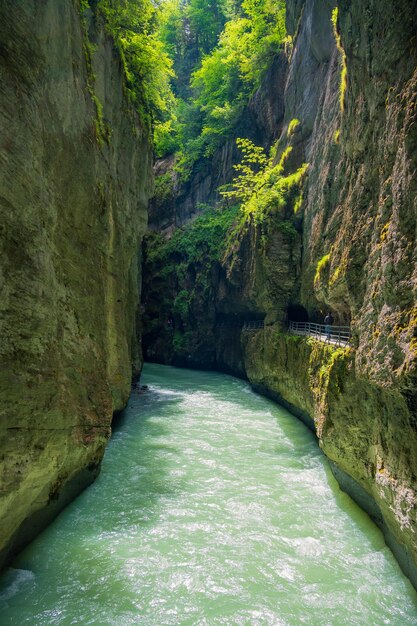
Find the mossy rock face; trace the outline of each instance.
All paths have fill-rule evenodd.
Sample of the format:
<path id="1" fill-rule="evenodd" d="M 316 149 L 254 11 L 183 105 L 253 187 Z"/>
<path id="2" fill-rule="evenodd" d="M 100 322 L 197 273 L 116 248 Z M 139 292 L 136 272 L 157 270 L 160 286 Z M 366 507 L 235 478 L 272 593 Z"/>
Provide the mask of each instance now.
<path id="1" fill-rule="evenodd" d="M 40 2 L 31 1 L 5 2 L 0 8 L 0 38 L 7 53 L 1 59 L 2 92 L 0 98 L 0 120 L 3 131 L 0 152 L 0 246 L 2 261 L 0 280 L 2 295 L 0 306 L 1 359 L 0 384 L 0 562 L 6 558 L 12 536 L 15 540 L 14 551 L 32 536 L 25 519 L 36 519 L 34 533 L 76 492 L 96 476 L 109 434 L 113 411 L 122 408 L 129 394 L 132 373 L 141 367 L 140 345 L 136 333 L 140 239 L 146 227 L 146 210 L 151 160 L 148 139 L 124 96 L 120 62 L 109 38 L 98 28 L 95 32 L 95 54 L 87 63 L 84 44 L 86 35 L 76 5 L 69 0 Z M 100 112 L 112 132 L 105 142 L 96 134 L 97 110 L 96 100 L 102 103 Z M 91 72 L 94 76 L 94 94 L 91 93 Z"/>

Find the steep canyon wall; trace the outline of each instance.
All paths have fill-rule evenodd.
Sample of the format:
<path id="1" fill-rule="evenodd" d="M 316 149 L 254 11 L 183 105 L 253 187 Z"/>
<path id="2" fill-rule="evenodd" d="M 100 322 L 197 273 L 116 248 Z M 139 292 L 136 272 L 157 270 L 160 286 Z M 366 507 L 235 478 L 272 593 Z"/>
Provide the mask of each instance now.
<path id="1" fill-rule="evenodd" d="M 148 134 L 126 96 L 121 60 L 103 25 L 92 14 L 82 17 L 78 0 L 5 0 L 0 7 L 0 214 L 1 284 L 0 317 L 1 341 L 0 404 L 0 565 L 42 528 L 64 504 L 96 476 L 109 434 L 113 412 L 123 407 L 129 395 L 132 371 L 137 372 L 141 365 L 141 351 L 137 331 L 140 265 L 138 252 L 145 227 L 151 161 Z"/>

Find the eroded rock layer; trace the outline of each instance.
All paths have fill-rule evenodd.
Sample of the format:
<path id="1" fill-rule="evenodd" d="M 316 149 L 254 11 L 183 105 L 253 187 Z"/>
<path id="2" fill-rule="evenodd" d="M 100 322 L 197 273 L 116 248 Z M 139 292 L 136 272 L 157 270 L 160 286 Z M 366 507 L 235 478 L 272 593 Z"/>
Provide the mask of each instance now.
<path id="1" fill-rule="evenodd" d="M 112 41 L 91 14 L 89 21 L 81 18 L 79 3 L 71 0 L 5 0 L 0 7 L 0 128 L 0 248 L 1 252 L 0 351 L 0 565 L 46 524 L 68 500 L 96 476 L 107 440 L 113 412 L 123 407 L 129 395 L 132 372 L 141 368 L 141 352 L 136 330 L 139 275 L 138 249 L 146 224 L 146 207 L 150 174 L 150 157 L 148 136 L 126 98 L 121 63 Z"/>

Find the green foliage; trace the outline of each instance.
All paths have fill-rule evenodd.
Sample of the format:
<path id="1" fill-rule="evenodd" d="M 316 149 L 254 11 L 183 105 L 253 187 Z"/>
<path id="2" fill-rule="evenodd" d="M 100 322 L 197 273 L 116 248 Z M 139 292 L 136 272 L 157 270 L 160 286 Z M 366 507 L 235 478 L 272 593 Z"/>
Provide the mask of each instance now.
<path id="1" fill-rule="evenodd" d="M 173 346 L 174 352 L 180 356 L 184 356 L 188 354 L 193 349 L 189 350 L 193 342 L 194 336 L 192 331 L 181 332 L 177 329 L 174 333 L 173 342 Z"/>
<path id="2" fill-rule="evenodd" d="M 159 206 L 172 197 L 174 193 L 174 179 L 173 174 L 170 170 L 164 174 L 160 175 L 155 178 L 155 182 L 154 197 Z"/>
<path id="3" fill-rule="evenodd" d="M 186 342 L 185 337 L 183 333 L 177 330 L 174 332 L 173 343 L 173 347 L 176 353 L 181 354 L 185 352 L 186 350 Z"/>
<path id="4" fill-rule="evenodd" d="M 293 51 L 293 48 L 295 37 L 292 36 L 288 34 L 283 40 L 283 45 L 285 53 L 288 59 L 290 59 Z"/>
<path id="5" fill-rule="evenodd" d="M 203 157 L 210 157 L 227 137 L 232 136 L 249 97 L 257 87 L 271 59 L 283 45 L 285 38 L 285 0 L 165 0 L 159 3 L 152 0 L 80 0 L 80 9 L 86 20 L 93 14 L 103 19 L 119 50 L 126 79 L 126 91 L 144 120 L 154 127 L 154 137 L 157 157 L 178 152 L 177 169 L 182 178 L 187 178 L 198 160 Z M 95 96 L 97 136 L 100 142 L 108 140 L 111 130 L 105 125 L 101 105 Z M 91 43 L 85 54 L 91 71 Z M 93 96 L 94 80 L 91 76 L 90 85 Z"/>
<path id="6" fill-rule="evenodd" d="M 226 242 L 226 236 L 235 220 L 238 208 L 232 207 L 221 210 L 215 210 L 207 207 L 205 213 L 182 229 L 176 230 L 171 239 L 166 239 L 159 234 L 151 233 L 146 237 L 146 261 L 149 275 L 151 275 L 154 289 L 164 289 L 159 298 L 162 309 L 162 320 L 173 313 L 177 322 L 186 325 L 192 313 L 194 302 L 208 297 L 212 283 L 211 271 L 215 263 L 219 263 L 224 253 Z M 177 353 L 186 345 L 181 334 L 174 338 Z"/>
<path id="7" fill-rule="evenodd" d="M 341 73 L 340 76 L 340 107 L 343 114 L 345 105 L 345 98 L 347 86 L 347 59 L 345 51 L 342 44 L 339 30 L 338 23 L 339 10 L 337 7 L 333 9 L 331 19 L 333 26 L 333 30 L 336 42 L 337 47 L 340 54 Z"/>
<path id="8" fill-rule="evenodd" d="M 339 10 L 338 7 L 335 7 L 332 12 L 331 19 L 334 31 L 337 33 L 337 29 L 338 15 Z"/>
<path id="9" fill-rule="evenodd" d="M 295 118 L 291 120 L 288 126 L 287 135 L 288 138 L 290 138 L 295 132 L 299 126 L 300 125 L 300 121 L 297 119 Z"/>
<path id="10" fill-rule="evenodd" d="M 193 222 L 182 229 L 177 229 L 172 237 L 166 244 L 166 253 L 169 255 L 181 255 L 190 263 L 220 261 L 222 257 L 224 249 L 226 235 L 234 222 L 238 211 L 238 207 L 234 206 L 233 207 L 220 209 L 212 209 L 208 206 L 206 211 Z"/>
<path id="11" fill-rule="evenodd" d="M 285 24 L 284 19 L 285 3 L 279 2 L 273 4 L 265 0 L 244 0 L 242 4 L 243 14 L 228 21 L 220 38 L 219 44 L 212 53 L 204 58 L 200 68 L 192 75 L 192 85 L 195 95 L 195 104 L 204 114 L 202 133 L 208 144 L 216 146 L 216 138 L 227 136 L 235 124 L 252 91 L 259 85 L 260 79 L 268 65 L 273 51 L 278 49 L 285 36 Z"/>
<path id="12" fill-rule="evenodd" d="M 176 354 L 185 356 L 195 348 L 196 334 L 188 329 L 195 327 L 194 316 L 198 315 L 201 323 L 202 310 L 211 300 L 211 291 L 213 283 L 213 269 L 223 256 L 227 233 L 235 220 L 238 208 L 234 207 L 216 210 L 205 206 L 206 211 L 193 222 L 175 232 L 170 240 L 156 233 L 148 233 L 145 242 L 145 254 L 147 269 L 145 280 L 151 278 L 148 286 L 148 291 L 157 294 L 158 306 L 157 310 L 152 311 L 147 322 L 147 328 L 153 330 L 155 326 L 151 319 L 157 317 L 160 328 L 166 328 L 166 320 L 173 316 L 175 321 L 175 331 L 173 335 L 173 348 Z"/>
<path id="13" fill-rule="evenodd" d="M 266 171 L 268 165 L 273 165 L 269 161 L 264 149 L 256 145 L 251 141 L 247 139 L 237 138 L 236 143 L 243 156 L 240 163 L 234 165 L 234 170 L 239 173 L 234 179 L 232 183 L 220 188 L 220 193 L 226 198 L 231 198 L 239 202 L 244 203 L 248 202 L 253 196 L 257 196 L 259 190 L 263 185 L 263 175 Z"/>
<path id="14" fill-rule="evenodd" d="M 221 194 L 226 198 L 230 198 L 241 203 L 240 215 L 241 214 L 240 228 L 244 229 L 247 222 L 261 223 L 270 215 L 276 213 L 287 205 L 294 197 L 294 192 L 299 194 L 302 183 L 309 165 L 304 164 L 297 170 L 289 175 L 284 173 L 286 162 L 293 148 L 288 147 L 281 156 L 280 160 L 276 164 L 276 156 L 277 146 L 273 147 L 268 158 L 263 148 L 256 146 L 249 140 L 238 139 L 237 143 L 243 154 L 242 161 L 234 167 L 238 174 L 231 184 L 220 189 Z"/>
<path id="15" fill-rule="evenodd" d="M 302 192 L 300 192 L 294 203 L 294 213 L 295 215 L 298 213 L 302 206 L 304 201 L 304 196 Z"/>
<path id="16" fill-rule="evenodd" d="M 342 271 L 342 267 L 341 266 L 337 266 L 333 272 L 333 273 L 330 279 L 329 284 L 332 285 L 337 282 L 337 281 L 341 275 Z"/>
<path id="17" fill-rule="evenodd" d="M 180 157 L 176 160 L 181 162 L 178 168 L 185 179 L 191 170 L 187 163 L 193 163 L 203 152 L 195 143 L 202 130 L 202 114 L 195 105 L 191 85 L 191 75 L 199 66 L 204 55 L 208 55 L 218 42 L 219 36 L 225 24 L 229 0 L 166 0 L 160 4 L 161 13 L 159 36 L 167 53 L 172 61 L 175 74 L 171 78 L 171 85 L 176 98 L 170 109 L 170 114 L 163 124 L 157 126 L 155 137 L 156 154 L 160 157 L 180 151 Z"/>
<path id="18" fill-rule="evenodd" d="M 157 158 L 161 158 L 166 155 L 175 153 L 179 146 L 174 127 L 174 125 L 177 119 L 173 111 L 171 118 L 163 121 L 156 120 L 154 124 L 154 136 L 155 154 Z"/>
<path id="19" fill-rule="evenodd" d="M 177 295 L 174 301 L 173 310 L 174 314 L 176 314 L 183 318 L 185 318 L 188 316 L 190 304 L 191 297 L 190 293 L 186 290 L 181 290 Z"/>
<path id="20" fill-rule="evenodd" d="M 173 81 L 175 93 L 182 98 L 188 90 L 188 83 L 192 72 L 199 63 L 204 55 L 209 54 L 218 42 L 219 36 L 223 29 L 226 19 L 228 2 L 224 0 L 165 0 L 160 4 L 161 10 L 161 17 L 159 30 L 160 36 L 168 53 L 173 60 L 176 75 Z"/>
<path id="21" fill-rule="evenodd" d="M 159 275 L 172 275 L 178 276 L 178 283 L 184 283 L 184 270 L 191 264 L 201 264 L 208 267 L 212 263 L 216 261 L 220 262 L 224 252 L 227 233 L 229 232 L 236 218 L 238 211 L 238 206 L 214 209 L 208 207 L 196 220 L 182 228 L 177 229 L 170 239 L 165 239 L 161 234 L 150 233 L 147 238 L 147 265 L 160 266 Z"/>
<path id="22" fill-rule="evenodd" d="M 184 179 L 188 177 L 196 161 L 202 157 L 210 157 L 226 138 L 231 136 L 252 93 L 258 87 L 272 56 L 277 54 L 285 39 L 285 0 L 244 0 L 240 2 L 229 0 L 167 0 L 164 23 L 161 33 L 167 51 L 172 56 L 177 77 L 173 82 L 177 102 L 171 124 L 164 127 L 157 137 L 157 154 L 162 156 L 174 148 L 179 152 L 178 170 Z"/>
<path id="23" fill-rule="evenodd" d="M 297 233 L 297 232 L 294 225 L 291 221 L 287 220 L 282 220 L 284 221 L 280 221 L 275 225 L 277 230 L 284 234 L 288 239 L 292 240 L 296 237 Z"/>
<path id="24" fill-rule="evenodd" d="M 242 5 L 242 15 L 236 16 L 227 22 L 218 45 L 211 54 L 204 58 L 200 68 L 194 72 L 191 83 L 195 94 L 195 104 L 204 115 L 201 134 L 206 140 L 208 153 L 218 146 L 219 140 L 229 136 L 252 92 L 257 87 L 274 51 L 278 50 L 285 36 L 285 2 L 272 3 L 265 0 L 243 0 Z"/>
<path id="25" fill-rule="evenodd" d="M 195 33 L 196 43 L 199 54 L 209 54 L 217 43 L 219 35 L 223 29 L 225 21 L 225 4 L 224 0 L 189 0 L 189 4 L 186 8 L 186 13 L 189 20 L 190 28 L 191 32 Z"/>
<path id="26" fill-rule="evenodd" d="M 318 261 L 314 280 L 314 285 L 317 286 L 321 279 L 321 277 L 322 273 L 329 264 L 331 259 L 331 254 L 329 253 L 325 255 Z"/>
<path id="27" fill-rule="evenodd" d="M 219 189 L 220 193 L 227 199 L 231 199 L 240 203 L 240 211 L 233 228 L 228 234 L 226 250 L 224 259 L 228 258 L 229 271 L 234 265 L 241 240 L 248 231 L 250 225 L 260 226 L 260 244 L 266 254 L 269 228 L 272 232 L 280 231 L 287 238 L 292 239 L 296 237 L 297 232 L 292 220 L 294 213 L 298 211 L 302 203 L 302 185 L 308 169 L 308 164 L 304 164 L 294 172 L 286 173 L 286 165 L 292 150 L 291 146 L 287 147 L 277 162 L 278 145 L 273 146 L 268 157 L 263 148 L 255 145 L 248 139 L 238 139 L 237 143 L 242 153 L 242 161 L 233 168 L 239 173 L 230 185 L 226 185 Z M 290 206 L 292 210 L 288 216 Z"/>
<path id="28" fill-rule="evenodd" d="M 121 56 L 125 74 L 127 92 L 144 120 L 150 123 L 156 120 L 166 121 L 169 116 L 173 101 L 173 97 L 169 80 L 173 76 L 172 63 L 157 32 L 160 10 L 151 0 L 99 0 L 95 3 L 82 0 L 81 6 L 84 11 L 90 6 L 96 6 L 97 13 L 105 19 L 106 26 L 113 38 Z"/>
<path id="29" fill-rule="evenodd" d="M 96 110 L 96 116 L 94 122 L 95 131 L 98 143 L 102 146 L 104 142 L 109 142 L 111 135 L 111 127 L 104 119 L 103 111 L 103 107 L 98 97 L 94 92 L 92 86 L 89 90 Z"/>
<path id="30" fill-rule="evenodd" d="M 342 61 L 342 68 L 340 78 L 340 106 L 343 114 L 345 107 L 345 96 L 347 88 L 347 69 L 346 56 L 343 52 Z"/>

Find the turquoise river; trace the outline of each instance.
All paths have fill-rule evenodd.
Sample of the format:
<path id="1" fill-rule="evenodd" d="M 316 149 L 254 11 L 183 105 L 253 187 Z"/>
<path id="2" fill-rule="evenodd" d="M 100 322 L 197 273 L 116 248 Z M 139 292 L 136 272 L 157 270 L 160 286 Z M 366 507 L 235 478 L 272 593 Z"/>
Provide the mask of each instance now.
<path id="1" fill-rule="evenodd" d="M 256 626 L 295 625 L 417 625 L 417 597 L 373 523 L 338 487 L 311 431 L 285 410 L 252 392 L 247 383 L 224 375 L 146 365 L 142 382 L 150 387 L 146 394 L 133 393 L 128 407 L 115 426 L 99 479 L 69 506 L 49 528 L 25 550 L 0 579 L 0 626 L 93 625 L 97 626 L 234 625 Z"/>

